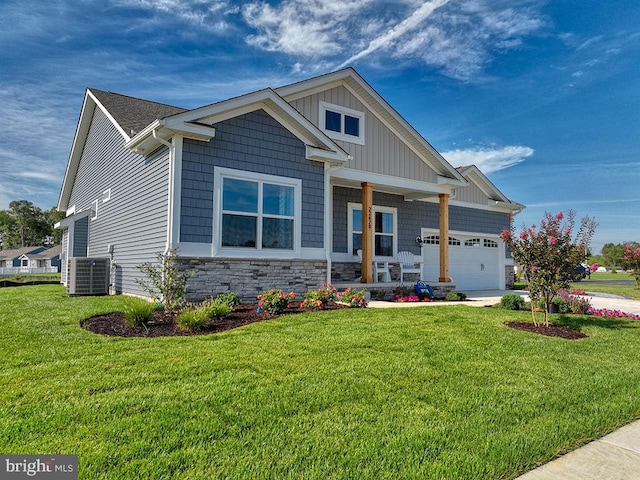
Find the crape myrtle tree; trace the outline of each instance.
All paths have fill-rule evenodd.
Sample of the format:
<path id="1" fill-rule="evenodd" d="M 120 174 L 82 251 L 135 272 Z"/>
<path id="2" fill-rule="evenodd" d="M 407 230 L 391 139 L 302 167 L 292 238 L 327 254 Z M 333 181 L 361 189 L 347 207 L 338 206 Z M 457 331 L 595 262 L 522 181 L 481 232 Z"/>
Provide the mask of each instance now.
<path id="1" fill-rule="evenodd" d="M 640 244 L 634 242 L 634 243 L 626 245 L 623 259 L 623 263 L 624 267 L 632 271 L 632 274 L 635 278 L 636 283 L 636 287 L 640 289 Z"/>
<path id="2" fill-rule="evenodd" d="M 522 267 L 529 282 L 529 295 L 531 299 L 531 311 L 534 324 L 538 325 L 535 313 L 535 306 L 541 299 L 544 306 L 544 325 L 548 327 L 548 310 L 552 299 L 562 288 L 567 288 L 575 273 L 576 266 L 584 260 L 588 247 L 597 225 L 594 220 L 586 216 L 581 220 L 579 229 L 575 232 L 575 212 L 571 210 L 565 215 L 561 212 L 555 215 L 546 212 L 539 226 L 522 227 L 522 231 L 516 236 L 513 224 L 510 230 L 504 230 L 501 235 L 516 262 Z"/>

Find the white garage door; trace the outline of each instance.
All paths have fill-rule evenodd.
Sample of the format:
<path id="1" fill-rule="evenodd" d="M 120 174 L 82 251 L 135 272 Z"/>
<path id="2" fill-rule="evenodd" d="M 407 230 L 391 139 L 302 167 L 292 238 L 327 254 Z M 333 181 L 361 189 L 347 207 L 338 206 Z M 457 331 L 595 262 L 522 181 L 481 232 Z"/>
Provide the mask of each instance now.
<path id="1" fill-rule="evenodd" d="M 501 288 L 500 283 L 500 251 L 498 238 L 480 234 L 472 235 L 460 235 L 452 234 L 449 238 L 449 274 L 458 291 L 469 290 L 484 290 Z M 439 275 L 439 234 L 423 231 L 423 254 L 427 279 L 437 279 Z"/>

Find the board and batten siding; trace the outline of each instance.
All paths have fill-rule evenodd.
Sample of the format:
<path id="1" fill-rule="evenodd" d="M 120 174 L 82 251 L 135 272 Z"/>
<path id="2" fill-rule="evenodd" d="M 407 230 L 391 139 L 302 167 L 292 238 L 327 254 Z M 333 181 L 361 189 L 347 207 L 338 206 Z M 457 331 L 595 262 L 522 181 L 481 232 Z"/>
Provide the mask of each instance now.
<path id="1" fill-rule="evenodd" d="M 214 167 L 220 167 L 285 177 L 302 179 L 302 248 L 323 248 L 324 164 L 305 159 L 305 145 L 284 127 L 264 111 L 258 110 L 215 124 L 216 135 L 210 142 L 203 142 L 184 139 L 182 166 L 180 242 L 209 243 L 213 241 L 213 219 Z"/>
<path id="2" fill-rule="evenodd" d="M 469 181 L 468 185 L 462 188 L 457 188 L 456 193 L 455 200 L 458 201 L 477 204 L 486 206 L 488 204 L 489 198 L 473 181 Z"/>
<path id="3" fill-rule="evenodd" d="M 124 138 L 100 109 L 96 109 L 89 130 L 70 197 L 69 205 L 76 205 L 76 212 L 94 207 L 97 199 L 97 218 L 88 220 L 89 231 L 87 257 L 109 257 L 108 244 L 113 246 L 113 259 L 116 263 L 114 291 L 140 294 L 144 293 L 134 280 L 143 277 L 136 266 L 148 261 L 156 262 L 156 254 L 164 250 L 166 243 L 168 188 L 168 149 L 163 147 L 148 157 L 137 154 L 126 148 Z"/>
<path id="4" fill-rule="evenodd" d="M 421 251 L 420 247 L 415 240 L 421 233 L 421 228 L 439 229 L 439 202 L 412 201 L 404 201 L 403 196 L 377 192 L 373 192 L 373 202 L 375 206 L 393 207 L 397 209 L 398 245 L 398 251 L 409 251 L 416 255 L 420 255 Z M 510 225 L 510 215 L 506 213 L 449 205 L 449 227 L 451 231 L 478 233 L 497 235 Z M 333 253 L 347 253 L 348 239 L 348 203 L 361 203 L 361 190 L 342 187 L 333 187 Z"/>
<path id="5" fill-rule="evenodd" d="M 348 168 L 381 174 L 433 183 L 437 183 L 437 173 L 423 161 L 397 136 L 369 110 L 345 87 L 341 86 L 289 102 L 293 106 L 315 125 L 319 127 L 319 107 L 321 101 L 345 107 L 365 113 L 365 144 L 363 145 L 337 140 L 333 140 L 353 157 L 347 164 Z"/>

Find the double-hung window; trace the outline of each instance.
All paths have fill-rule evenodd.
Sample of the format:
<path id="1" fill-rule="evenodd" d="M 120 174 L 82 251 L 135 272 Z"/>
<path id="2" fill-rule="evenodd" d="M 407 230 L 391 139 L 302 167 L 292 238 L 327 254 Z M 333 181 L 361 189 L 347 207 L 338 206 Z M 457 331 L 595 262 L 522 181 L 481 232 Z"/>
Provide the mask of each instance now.
<path id="1" fill-rule="evenodd" d="M 373 206 L 372 211 L 373 251 L 374 256 L 379 257 L 393 257 L 397 252 L 397 210 L 391 207 Z M 348 227 L 349 233 L 348 244 L 349 252 L 353 255 L 357 255 L 357 251 L 362 248 L 362 208 L 360 204 L 348 203 L 349 216 Z"/>
<path id="2" fill-rule="evenodd" d="M 258 174 L 221 168 L 217 168 L 215 181 L 219 202 L 219 233 L 216 239 L 220 249 L 234 249 L 289 252 L 297 251 L 300 241 L 301 181 L 297 179 Z"/>
<path id="3" fill-rule="evenodd" d="M 358 111 L 344 107 L 323 102 L 320 102 L 320 109 L 319 107 L 320 116 L 319 120 L 321 129 L 331 138 L 344 141 L 364 145 L 364 130 L 365 116 L 363 112 Z"/>

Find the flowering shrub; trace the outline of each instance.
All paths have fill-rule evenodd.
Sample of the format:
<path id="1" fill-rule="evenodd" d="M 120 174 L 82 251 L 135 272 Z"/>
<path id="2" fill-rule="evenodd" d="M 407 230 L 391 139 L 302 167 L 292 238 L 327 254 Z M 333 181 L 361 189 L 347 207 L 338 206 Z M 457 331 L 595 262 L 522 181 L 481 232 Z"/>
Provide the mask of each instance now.
<path id="1" fill-rule="evenodd" d="M 538 300 L 542 300 L 544 307 L 544 325 L 548 326 L 548 312 L 551 301 L 561 289 L 566 288 L 571 281 L 576 267 L 583 259 L 591 238 L 595 231 L 596 223 L 588 217 L 584 217 L 576 234 L 574 236 L 575 215 L 574 211 L 569 211 L 565 219 L 563 212 L 553 215 L 547 212 L 542 220 L 539 228 L 534 225 L 523 229 L 517 237 L 513 227 L 509 230 L 504 230 L 500 235 L 511 252 L 514 260 L 522 266 L 529 283 L 529 294 L 532 300 L 531 307 L 533 322 L 537 325 L 535 314 L 535 306 Z"/>
<path id="2" fill-rule="evenodd" d="M 347 304 L 350 308 L 364 308 L 368 305 L 365 297 L 366 289 L 359 290 L 348 288 L 343 292 L 338 294 L 338 298 L 340 302 Z"/>
<path id="3" fill-rule="evenodd" d="M 321 288 L 317 290 L 307 292 L 301 305 L 301 306 L 313 309 L 324 309 L 337 298 L 336 289 L 330 284 L 323 282 Z"/>
<path id="4" fill-rule="evenodd" d="M 293 292 L 286 294 L 281 290 L 275 289 L 266 291 L 257 296 L 258 300 L 258 310 L 261 311 L 263 310 L 271 314 L 278 314 L 283 312 L 290 307 L 290 303 L 295 297 L 295 293 Z"/>
<path id="5" fill-rule="evenodd" d="M 566 311 L 560 310 L 561 313 L 587 314 L 591 308 L 590 299 L 584 296 L 584 293 L 575 293 L 573 292 L 580 291 L 584 292 L 584 290 L 575 290 L 571 291 L 563 290 L 559 290 L 558 296 L 566 307 Z"/>
<path id="6" fill-rule="evenodd" d="M 601 317 L 610 319 L 617 318 L 629 318 L 633 320 L 640 320 L 640 315 L 629 313 L 623 312 L 619 310 L 614 310 L 603 308 L 604 309 L 599 309 L 591 307 L 588 312 L 590 314 Z"/>
<path id="7" fill-rule="evenodd" d="M 430 302 L 433 300 L 427 295 L 428 296 L 420 295 L 406 295 L 404 296 L 395 294 L 394 298 L 394 302 Z"/>
<path id="8" fill-rule="evenodd" d="M 626 268 L 631 269 L 636 281 L 636 287 L 640 289 L 640 245 L 636 244 L 632 245 L 628 243 L 625 247 L 625 251 L 623 260 Z"/>

